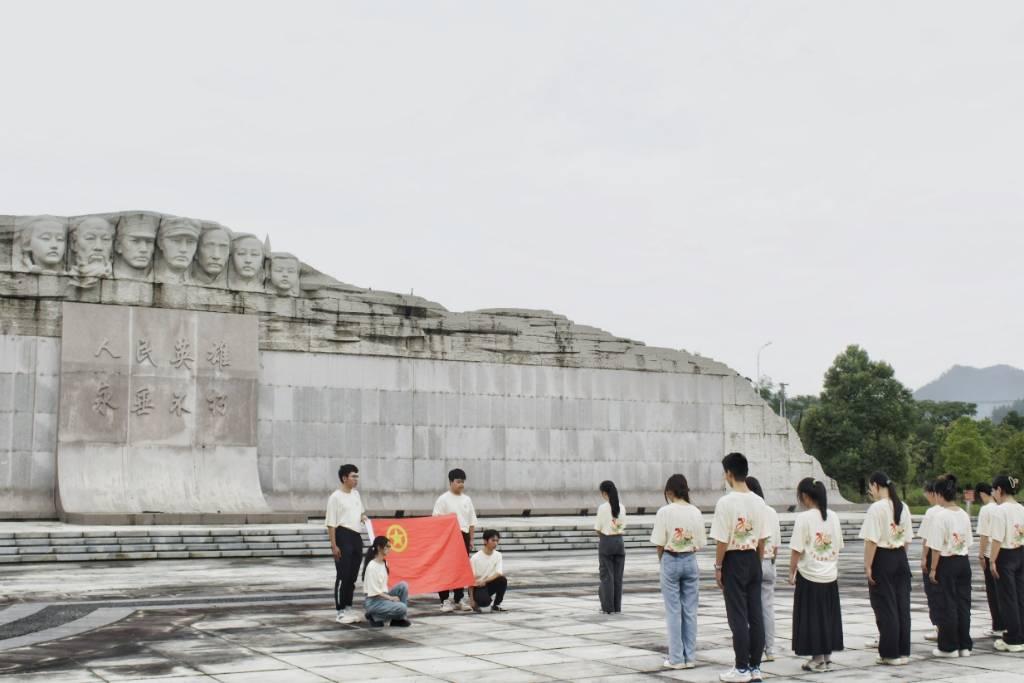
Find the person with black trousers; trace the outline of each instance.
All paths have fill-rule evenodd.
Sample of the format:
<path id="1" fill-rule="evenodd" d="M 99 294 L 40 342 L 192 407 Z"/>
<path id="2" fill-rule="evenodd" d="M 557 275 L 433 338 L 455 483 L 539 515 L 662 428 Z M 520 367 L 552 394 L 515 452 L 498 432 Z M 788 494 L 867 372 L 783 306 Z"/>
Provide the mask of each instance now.
<path id="1" fill-rule="evenodd" d="M 991 629 L 986 631 L 983 635 L 1000 638 L 1004 636 L 997 589 L 991 566 L 991 545 L 990 540 L 992 515 L 997 513 L 999 507 L 992 497 L 992 488 L 990 484 L 981 482 L 975 486 L 975 496 L 981 505 L 979 509 L 977 527 L 977 535 L 979 539 L 979 563 L 983 570 L 986 595 L 991 618 Z"/>
<path id="2" fill-rule="evenodd" d="M 599 597 L 602 613 L 607 614 L 622 613 L 622 589 L 625 560 L 625 549 L 623 537 L 626 526 L 626 517 L 625 510 L 621 503 L 616 486 L 611 480 L 605 480 L 598 487 L 605 501 L 598 508 L 594 527 L 599 537 Z"/>
<path id="3" fill-rule="evenodd" d="M 973 540 L 970 516 L 956 503 L 957 481 L 955 475 L 947 474 L 938 478 L 935 483 L 935 494 L 941 502 L 941 510 L 932 520 L 928 543 L 931 550 L 929 581 L 939 589 L 935 597 L 938 632 L 937 646 L 932 652 L 933 656 L 948 658 L 970 656 L 974 644 L 970 636 L 971 588 L 972 573 L 968 553 Z"/>
<path id="4" fill-rule="evenodd" d="M 864 567 L 869 589 L 870 603 L 875 615 L 879 636 L 877 665 L 906 665 L 910 660 L 910 609 L 911 575 L 906 549 L 913 537 L 911 513 L 899 498 L 895 485 L 884 472 L 874 472 L 869 479 L 868 492 L 875 501 L 868 509 L 859 537 L 864 540 Z"/>
<path id="5" fill-rule="evenodd" d="M 993 481 L 993 498 L 999 505 L 998 511 L 991 518 L 991 564 L 999 595 L 1000 612 L 1005 630 L 1003 638 L 995 640 L 994 646 L 996 650 L 1015 653 L 1024 652 L 1024 507 L 1014 498 L 1019 491 L 1020 479 L 1002 474 Z"/>
<path id="6" fill-rule="evenodd" d="M 358 614 L 351 610 L 356 582 L 363 553 L 361 530 L 366 520 L 365 508 L 356 489 L 359 481 L 358 468 L 350 463 L 339 467 L 340 486 L 330 495 L 326 509 L 326 523 L 336 570 L 334 593 L 337 622 L 344 624 L 351 624 L 360 621 Z"/>

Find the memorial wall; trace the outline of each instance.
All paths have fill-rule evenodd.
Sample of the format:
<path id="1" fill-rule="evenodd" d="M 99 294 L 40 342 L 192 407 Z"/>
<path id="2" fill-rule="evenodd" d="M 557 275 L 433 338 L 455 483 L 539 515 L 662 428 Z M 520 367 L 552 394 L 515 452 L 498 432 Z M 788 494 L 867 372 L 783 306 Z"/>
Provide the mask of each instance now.
<path id="1" fill-rule="evenodd" d="M 478 508 L 491 513 L 577 512 L 595 507 L 597 483 L 609 477 L 618 483 L 627 506 L 652 509 L 661 503 L 660 487 L 671 472 L 686 473 L 698 504 L 710 505 L 722 489 L 720 458 L 731 449 L 746 452 L 775 505 L 789 505 L 799 477 L 825 477 L 816 461 L 804 453 L 797 434 L 756 395 L 749 382 L 719 362 L 683 351 L 648 347 L 545 311 L 497 309 L 457 313 L 420 297 L 375 291 L 337 281 L 288 254 L 273 251 L 268 240 L 212 222 L 139 211 L 73 217 L 0 216 L 0 518 L 63 518 L 75 521 L 273 521 L 319 514 L 342 461 L 357 462 L 363 474 L 363 493 L 373 511 L 428 512 L 451 467 L 464 467 Z"/>

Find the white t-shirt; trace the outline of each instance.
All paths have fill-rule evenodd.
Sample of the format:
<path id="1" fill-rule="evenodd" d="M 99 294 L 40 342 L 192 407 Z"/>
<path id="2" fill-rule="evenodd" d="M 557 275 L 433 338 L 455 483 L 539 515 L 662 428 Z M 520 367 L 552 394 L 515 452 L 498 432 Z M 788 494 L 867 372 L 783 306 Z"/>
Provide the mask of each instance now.
<path id="1" fill-rule="evenodd" d="M 767 518 L 765 502 L 756 493 L 731 491 L 717 501 L 710 534 L 717 542 L 727 543 L 727 551 L 734 551 L 756 550 L 760 539 L 767 538 L 770 533 L 765 523 Z"/>
<path id="2" fill-rule="evenodd" d="M 1024 506 L 1015 501 L 1007 501 L 998 505 L 998 509 L 992 516 L 990 522 L 991 533 L 990 540 L 1000 542 L 1000 550 L 1007 550 L 1015 549 L 1024 545 Z"/>
<path id="3" fill-rule="evenodd" d="M 932 505 L 927 509 L 917 530 L 917 536 L 922 539 L 924 546 L 933 547 L 929 541 L 933 528 L 933 522 L 935 518 L 944 508 L 939 505 Z"/>
<path id="4" fill-rule="evenodd" d="M 388 574 L 387 569 L 384 563 L 373 560 L 368 564 L 363 582 L 366 597 L 372 597 L 388 593 Z"/>
<path id="5" fill-rule="evenodd" d="M 474 574 L 477 581 L 488 579 L 496 574 L 503 574 L 503 564 L 501 552 L 496 550 L 489 555 L 482 550 L 475 553 L 471 558 L 471 564 Z"/>
<path id="6" fill-rule="evenodd" d="M 998 512 L 998 504 L 993 501 L 989 502 L 980 508 L 978 517 L 977 534 L 980 537 L 991 537 L 991 524 L 992 516 Z M 991 557 L 991 545 L 989 544 L 986 548 L 984 555 L 987 559 Z"/>
<path id="7" fill-rule="evenodd" d="M 838 561 L 840 550 L 845 546 L 840 521 L 837 514 L 830 509 L 827 513 L 827 518 L 823 520 L 819 510 L 811 509 L 800 513 L 796 516 L 789 546 L 791 550 L 801 553 L 796 569 L 805 580 L 818 583 L 830 583 L 838 580 Z"/>
<path id="8" fill-rule="evenodd" d="M 464 533 L 468 533 L 470 526 L 476 527 L 477 521 L 475 509 L 469 496 L 464 493 L 457 495 L 448 490 L 438 498 L 433 509 L 433 516 L 439 516 L 453 513 L 457 515 L 460 529 Z"/>
<path id="9" fill-rule="evenodd" d="M 776 549 L 782 545 L 781 530 L 778 513 L 775 509 L 765 503 L 765 524 L 768 535 L 765 540 L 764 547 L 764 558 L 769 560 L 774 558 Z"/>
<path id="10" fill-rule="evenodd" d="M 622 535 L 626 527 L 626 510 L 620 499 L 620 506 L 619 517 L 612 519 L 611 503 L 605 502 L 598 507 L 595 524 L 595 530 L 605 535 Z"/>
<path id="11" fill-rule="evenodd" d="M 873 503 L 868 509 L 858 538 L 874 542 L 879 548 L 896 549 L 902 547 L 909 543 L 913 536 L 912 525 L 912 516 L 908 507 L 903 503 L 899 525 L 894 522 L 894 506 L 891 499 L 885 498 Z"/>
<path id="12" fill-rule="evenodd" d="M 326 527 L 344 527 L 358 533 L 362 532 L 361 519 L 365 511 L 359 492 L 355 489 L 347 493 L 340 488 L 332 493 L 328 500 L 326 511 Z"/>
<path id="13" fill-rule="evenodd" d="M 663 547 L 667 550 L 677 553 L 694 552 L 702 548 L 706 543 L 706 536 L 703 518 L 698 508 L 688 503 L 680 501 L 668 504 L 661 507 L 657 512 L 652 533 L 650 540 L 652 544 Z"/>
<path id="14" fill-rule="evenodd" d="M 943 507 L 933 517 L 930 528 L 929 547 L 940 551 L 941 557 L 949 557 L 957 555 L 966 556 L 973 542 L 971 520 L 965 511 L 959 508 L 951 508 Z"/>

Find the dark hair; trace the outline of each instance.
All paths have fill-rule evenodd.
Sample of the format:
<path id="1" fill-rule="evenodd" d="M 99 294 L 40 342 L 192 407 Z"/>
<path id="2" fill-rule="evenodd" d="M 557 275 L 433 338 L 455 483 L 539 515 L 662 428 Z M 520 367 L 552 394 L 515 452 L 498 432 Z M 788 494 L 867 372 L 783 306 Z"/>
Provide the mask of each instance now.
<path id="1" fill-rule="evenodd" d="M 448 475 L 448 479 L 450 483 L 456 480 L 461 480 L 465 481 L 467 477 L 464 471 L 460 468 L 456 468 L 449 471 Z"/>
<path id="2" fill-rule="evenodd" d="M 895 485 L 884 472 L 876 471 L 869 477 L 869 483 L 882 487 L 887 488 L 893 506 L 895 523 L 899 524 L 903 508 L 903 504 L 899 497 L 897 489 Z"/>
<path id="3" fill-rule="evenodd" d="M 610 505 L 613 519 L 617 519 L 621 511 L 619 497 L 615 484 L 609 480 L 605 480 L 599 484 L 599 491 L 608 495 Z"/>
<path id="4" fill-rule="evenodd" d="M 483 532 L 482 537 L 485 542 L 492 538 L 496 538 L 500 539 L 500 534 L 497 530 L 493 529 L 488 529 Z"/>
<path id="5" fill-rule="evenodd" d="M 993 490 L 997 489 L 1001 489 L 1004 495 L 1016 495 L 1020 487 L 1020 480 L 1008 475 L 998 475 L 993 481 L 992 486 Z"/>
<path id="6" fill-rule="evenodd" d="M 353 473 L 358 473 L 358 469 L 355 465 L 351 464 L 345 464 L 340 467 L 338 473 L 339 480 L 342 481 L 348 476 Z"/>
<path id="7" fill-rule="evenodd" d="M 665 485 L 664 492 L 672 494 L 675 498 L 690 502 L 688 483 L 684 475 L 676 473 L 670 476 Z"/>
<path id="8" fill-rule="evenodd" d="M 936 481 L 930 480 L 924 483 L 923 489 L 925 493 L 937 493 L 936 486 Z"/>
<path id="9" fill-rule="evenodd" d="M 724 470 L 732 475 L 734 479 L 739 482 L 745 481 L 749 472 L 747 459 L 744 455 L 738 452 L 732 452 L 725 456 L 722 461 L 722 465 Z"/>
<path id="10" fill-rule="evenodd" d="M 823 520 L 827 520 L 827 490 L 823 482 L 810 477 L 807 477 L 799 482 L 797 491 L 798 495 L 804 495 L 816 505 L 821 515 Z"/>
<path id="11" fill-rule="evenodd" d="M 764 500 L 765 498 L 764 493 L 759 480 L 749 475 L 746 479 L 746 484 L 749 489 Z"/>
<path id="12" fill-rule="evenodd" d="M 952 473 L 946 473 L 938 478 L 934 484 L 935 493 L 947 501 L 952 501 L 956 499 L 957 493 L 957 479 Z"/>
<path id="13" fill-rule="evenodd" d="M 364 558 L 361 578 L 365 581 L 365 574 L 370 562 L 375 559 L 379 551 L 388 545 L 390 541 L 386 536 L 376 536 L 368 550 Z M 389 573 L 386 563 L 384 564 Z"/>
<path id="14" fill-rule="evenodd" d="M 979 482 L 974 488 L 975 494 L 979 496 L 983 494 L 991 496 L 992 492 L 992 487 L 989 483 Z"/>

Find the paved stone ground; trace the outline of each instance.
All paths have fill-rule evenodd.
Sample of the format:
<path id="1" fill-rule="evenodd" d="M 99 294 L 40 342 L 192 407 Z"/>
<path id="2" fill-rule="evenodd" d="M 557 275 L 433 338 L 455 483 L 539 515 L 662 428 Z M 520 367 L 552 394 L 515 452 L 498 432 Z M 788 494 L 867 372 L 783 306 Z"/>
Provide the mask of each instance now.
<path id="1" fill-rule="evenodd" d="M 704 552 L 699 559 L 704 572 L 699 613 L 698 668 L 687 671 L 662 671 L 665 652 L 661 600 L 657 588 L 657 563 L 652 551 L 629 551 L 624 616 L 601 616 L 596 596 L 597 565 L 595 552 L 506 554 L 506 569 L 514 585 L 506 601 L 509 614 L 439 614 L 435 599 L 420 597 L 412 602 L 413 628 L 376 630 L 334 624 L 329 592 L 334 570 L 325 558 L 300 558 L 17 565 L 0 569 L 0 615 L 0 680 L 58 682 L 163 680 L 179 683 L 195 681 L 402 681 L 623 681 L 669 679 L 712 682 L 731 664 L 732 654 L 722 600 L 711 579 L 712 554 Z M 861 545 L 851 543 L 842 554 L 842 596 L 847 650 L 835 655 L 836 672 L 800 675 L 800 660 L 785 649 L 776 662 L 762 666 L 768 680 L 1024 681 L 1024 656 L 992 653 L 992 640 L 980 636 L 988 621 L 978 572 L 975 580 L 974 657 L 935 661 L 923 636 L 928 627 L 920 583 L 913 588 L 914 648 L 912 664 L 898 668 L 873 666 L 876 653 L 864 647 L 876 632 L 861 575 Z M 776 598 L 779 645 L 788 646 L 792 589 L 780 584 Z"/>

